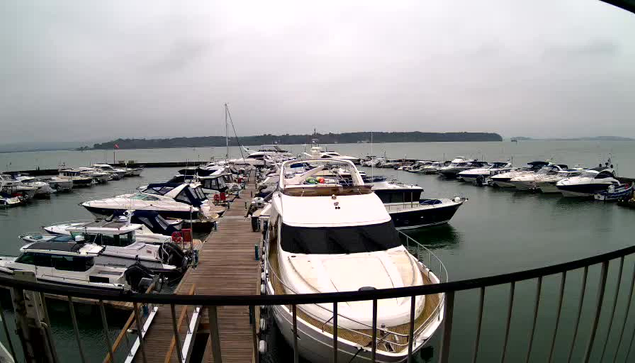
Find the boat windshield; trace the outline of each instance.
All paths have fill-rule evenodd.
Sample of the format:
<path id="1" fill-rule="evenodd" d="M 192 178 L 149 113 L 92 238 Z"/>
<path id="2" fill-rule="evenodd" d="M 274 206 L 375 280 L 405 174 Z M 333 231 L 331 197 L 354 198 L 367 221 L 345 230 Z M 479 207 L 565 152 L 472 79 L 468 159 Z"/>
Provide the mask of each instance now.
<path id="1" fill-rule="evenodd" d="M 58 270 L 75 271 L 86 271 L 94 265 L 94 258 L 81 256 L 67 256 L 25 252 L 16 259 L 17 263 L 27 264 L 44 267 L 52 267 Z"/>
<path id="2" fill-rule="evenodd" d="M 282 250 L 292 253 L 307 254 L 343 254 L 382 251 L 402 245 L 398 234 L 391 221 L 384 223 L 364 226 L 344 227 L 294 227 L 282 224 Z"/>
<path id="3" fill-rule="evenodd" d="M 156 197 L 145 193 L 135 193 L 131 198 L 132 199 L 137 200 L 152 201 L 156 201 L 160 199 Z"/>

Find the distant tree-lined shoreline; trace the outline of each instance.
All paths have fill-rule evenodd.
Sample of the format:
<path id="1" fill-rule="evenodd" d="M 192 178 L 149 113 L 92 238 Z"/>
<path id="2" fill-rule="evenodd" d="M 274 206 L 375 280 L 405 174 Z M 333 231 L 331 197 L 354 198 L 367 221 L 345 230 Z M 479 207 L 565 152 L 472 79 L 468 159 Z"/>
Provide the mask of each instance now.
<path id="1" fill-rule="evenodd" d="M 256 136 L 247 136 L 237 139 L 233 137 L 229 140 L 230 146 L 236 146 L 241 145 L 248 146 L 268 144 L 281 144 L 285 145 L 296 144 L 309 144 L 315 139 L 322 144 L 355 143 L 366 143 L 371 142 L 371 132 L 353 132 L 349 133 L 339 133 L 292 135 L 288 134 L 280 135 L 265 134 Z M 422 132 L 372 132 L 372 143 L 422 142 L 453 142 L 468 141 L 472 142 L 487 141 L 503 141 L 502 137 L 498 133 L 475 132 L 450 132 L 444 133 Z M 183 137 L 156 139 L 119 139 L 93 145 L 93 149 L 142 149 L 165 148 L 198 147 L 210 147 L 225 146 L 226 141 L 224 136 L 205 136 L 203 137 Z"/>

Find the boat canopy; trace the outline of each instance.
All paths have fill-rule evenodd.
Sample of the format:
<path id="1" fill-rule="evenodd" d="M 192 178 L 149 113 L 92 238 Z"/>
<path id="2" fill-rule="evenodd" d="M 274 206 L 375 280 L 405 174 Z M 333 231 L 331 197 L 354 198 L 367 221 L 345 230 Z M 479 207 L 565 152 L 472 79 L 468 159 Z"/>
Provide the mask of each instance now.
<path id="1" fill-rule="evenodd" d="M 141 192 L 148 194 L 152 194 L 168 196 L 172 197 L 177 201 L 198 207 L 207 199 L 202 191 L 198 188 L 193 188 L 190 184 L 168 183 L 153 183 L 155 184 L 150 184 Z"/>
<path id="2" fill-rule="evenodd" d="M 283 250 L 290 253 L 309 254 L 343 254 L 382 251 L 402 245 L 397 232 L 391 221 L 383 223 L 363 226 L 345 227 L 320 227 L 316 228 L 304 227 L 295 227 L 283 224 L 281 238 Z"/>

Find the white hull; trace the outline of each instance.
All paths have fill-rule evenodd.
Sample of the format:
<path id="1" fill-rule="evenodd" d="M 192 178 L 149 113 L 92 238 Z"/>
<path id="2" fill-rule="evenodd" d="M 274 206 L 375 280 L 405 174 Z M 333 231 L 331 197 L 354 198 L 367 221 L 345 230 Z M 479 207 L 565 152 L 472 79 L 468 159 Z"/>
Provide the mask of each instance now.
<path id="1" fill-rule="evenodd" d="M 538 187 L 542 193 L 549 194 L 561 193 L 561 190 L 558 189 L 555 183 L 556 182 L 552 183 L 538 183 Z"/>
<path id="2" fill-rule="evenodd" d="M 524 191 L 528 191 L 536 189 L 536 185 L 534 181 L 533 180 L 529 181 L 517 181 L 511 180 L 511 184 L 515 186 L 517 190 Z"/>
<path id="3" fill-rule="evenodd" d="M 494 179 L 492 179 L 492 184 L 495 186 L 502 188 L 515 188 L 515 185 L 509 182 L 497 181 Z"/>
<path id="4" fill-rule="evenodd" d="M 590 193 L 586 193 L 570 191 L 566 190 L 559 189 L 559 190 L 565 198 L 566 197 L 573 197 L 582 198 L 582 197 L 586 198 L 590 198 L 594 196 L 594 194 Z"/>
<path id="5" fill-rule="evenodd" d="M 305 359 L 312 362 L 333 362 L 333 336 L 317 328 L 298 317 L 297 321 L 299 354 Z M 338 362 L 371 362 L 371 352 L 370 347 L 366 348 L 359 352 L 359 344 L 343 339 L 338 337 Z M 292 312 L 285 306 L 273 306 L 272 311 L 277 325 L 288 344 L 293 347 L 293 321 Z M 422 332 L 416 336 L 416 340 L 413 345 L 413 354 L 422 348 L 441 324 L 444 308 L 442 308 L 440 314 L 433 318 L 435 320 Z M 404 362 L 407 358 L 407 348 L 404 352 L 390 353 L 380 350 L 376 350 L 376 362 L 390 363 L 395 362 Z M 273 294 L 273 288 L 269 280 L 267 286 L 268 294 Z"/>

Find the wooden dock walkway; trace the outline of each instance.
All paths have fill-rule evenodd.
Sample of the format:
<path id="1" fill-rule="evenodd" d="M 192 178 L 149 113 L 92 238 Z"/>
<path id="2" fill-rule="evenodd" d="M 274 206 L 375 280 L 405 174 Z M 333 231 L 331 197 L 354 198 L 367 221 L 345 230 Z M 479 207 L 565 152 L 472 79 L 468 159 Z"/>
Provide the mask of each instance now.
<path id="1" fill-rule="evenodd" d="M 246 218 L 245 202 L 249 202 L 251 193 L 255 190 L 251 182 L 246 189 L 241 192 L 241 199 L 236 199 L 218 222 L 218 231 L 211 232 L 199 252 L 199 265 L 187 272 L 176 290 L 177 294 L 189 294 L 192 290 L 196 294 L 239 295 L 253 295 L 259 292 L 259 263 L 255 260 L 254 246 L 260 243 L 261 234 L 251 230 L 250 219 Z M 252 362 L 254 357 L 254 343 L 248 307 L 219 307 L 217 312 L 222 353 L 222 362 Z M 172 318 L 170 306 L 161 306 L 147 333 L 145 341 L 146 362 L 179 362 L 174 344 Z M 181 345 L 184 342 L 188 324 L 192 314 L 192 307 L 185 313 L 179 305 L 175 313 L 177 321 L 181 315 L 185 317 L 179 327 Z M 214 362 L 211 352 L 211 337 L 207 342 L 204 358 L 204 362 Z M 203 309 L 204 313 L 200 321 L 201 330 L 208 330 L 208 320 L 207 309 Z M 135 362 L 142 362 L 141 352 L 137 352 Z"/>

